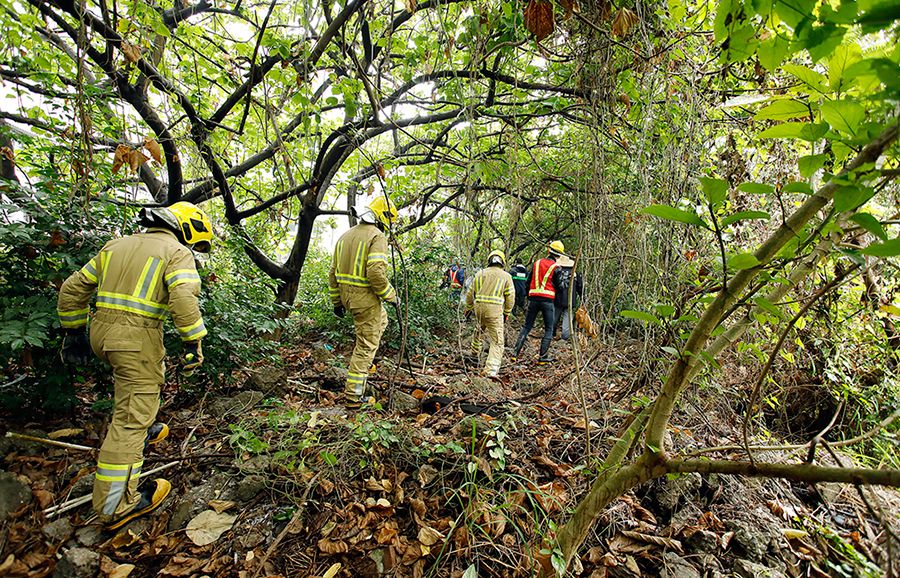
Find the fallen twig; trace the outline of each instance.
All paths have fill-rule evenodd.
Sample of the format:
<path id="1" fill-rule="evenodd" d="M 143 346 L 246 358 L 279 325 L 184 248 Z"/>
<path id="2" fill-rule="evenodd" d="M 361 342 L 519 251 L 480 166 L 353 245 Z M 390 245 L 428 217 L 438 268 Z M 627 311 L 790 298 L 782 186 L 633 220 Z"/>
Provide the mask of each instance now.
<path id="1" fill-rule="evenodd" d="M 93 451 L 98 451 L 98 448 L 63 442 L 55 440 L 11 432 L 7 432 L 5 436 L 49 445 L 78 451 L 84 451 L 88 452 Z"/>

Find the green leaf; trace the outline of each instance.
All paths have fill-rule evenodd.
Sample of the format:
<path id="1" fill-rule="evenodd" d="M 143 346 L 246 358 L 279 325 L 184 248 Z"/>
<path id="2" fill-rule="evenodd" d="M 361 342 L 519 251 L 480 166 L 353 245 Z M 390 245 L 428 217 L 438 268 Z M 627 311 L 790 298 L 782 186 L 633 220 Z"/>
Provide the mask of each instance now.
<path id="1" fill-rule="evenodd" d="M 753 254 L 747 253 L 740 253 L 731 257 L 728 261 L 728 268 L 735 270 L 743 270 L 753 268 L 760 264 L 759 260 Z"/>
<path id="2" fill-rule="evenodd" d="M 808 183 L 800 181 L 796 181 L 787 184 L 782 188 L 782 192 L 787 193 L 800 193 L 804 194 L 809 195 L 813 194 L 812 188 Z"/>
<path id="3" fill-rule="evenodd" d="M 816 0 L 777 0 L 773 2 L 773 10 L 787 25 L 796 30 L 800 24 L 809 18 L 813 13 L 816 4 Z"/>
<path id="4" fill-rule="evenodd" d="M 798 159 L 798 165 L 799 173 L 805 178 L 811 178 L 813 174 L 824 166 L 828 159 L 827 155 L 822 154 L 804 156 Z"/>
<path id="5" fill-rule="evenodd" d="M 827 123 L 833 128 L 841 132 L 855 137 L 860 124 L 865 118 L 865 109 L 858 103 L 853 100 L 844 100 L 834 100 L 823 103 L 821 107 L 822 116 Z"/>
<path id="6" fill-rule="evenodd" d="M 864 213 L 855 213 L 850 219 L 858 224 L 872 234 L 884 241 L 888 241 L 888 236 L 880 222 L 872 214 L 862 212 Z"/>
<path id="7" fill-rule="evenodd" d="M 770 194 L 775 192 L 774 186 L 764 183 L 746 182 L 739 185 L 738 190 L 752 194 Z"/>
<path id="8" fill-rule="evenodd" d="M 829 60 L 828 65 L 828 75 L 829 85 L 832 91 L 841 91 L 845 82 L 846 70 L 862 58 L 862 52 L 858 44 L 852 42 L 843 44 L 835 49 L 834 53 Z"/>
<path id="9" fill-rule="evenodd" d="M 662 317 L 669 317 L 673 315 L 675 311 L 675 307 L 671 305 L 667 304 L 658 304 L 654 306 L 654 307 L 658 315 Z"/>
<path id="10" fill-rule="evenodd" d="M 851 211 L 863 205 L 874 196 L 875 192 L 873 189 L 856 185 L 847 185 L 839 188 L 835 191 L 834 198 L 834 203 L 835 209 L 839 212 Z"/>
<path id="11" fill-rule="evenodd" d="M 900 255 L 900 238 L 896 238 L 882 243 L 870 245 L 861 251 L 866 255 L 881 257 L 891 257 Z"/>
<path id="12" fill-rule="evenodd" d="M 620 312 L 621 316 L 655 324 L 660 326 L 663 322 L 658 318 L 650 313 L 638 311 L 630 310 L 624 310 Z"/>
<path id="13" fill-rule="evenodd" d="M 741 211 L 733 214 L 723 219 L 721 223 L 724 228 L 736 222 L 743 220 L 752 220 L 756 219 L 761 220 L 768 220 L 770 217 L 769 213 L 762 211 L 754 211 Z"/>
<path id="14" fill-rule="evenodd" d="M 761 109 L 754 115 L 754 119 L 759 120 L 787 120 L 810 115 L 810 110 L 807 104 L 793 99 L 777 101 Z"/>
<path id="15" fill-rule="evenodd" d="M 779 68 L 784 59 L 789 53 L 789 41 L 781 35 L 777 34 L 761 43 L 757 51 L 757 56 L 761 66 L 767 70 L 772 72 Z"/>
<path id="16" fill-rule="evenodd" d="M 801 45 L 807 49 L 813 62 L 817 62 L 830 55 L 839 47 L 847 30 L 847 27 L 839 26 L 829 23 L 824 24 L 816 24 L 811 27 L 806 28 L 798 35 Z"/>
<path id="17" fill-rule="evenodd" d="M 754 303 L 762 309 L 779 319 L 783 319 L 783 315 L 781 311 L 775 305 L 765 298 L 760 296 L 753 299 Z"/>
<path id="18" fill-rule="evenodd" d="M 783 67 L 784 70 L 797 78 L 806 85 L 820 92 L 826 90 L 826 78 L 821 74 L 805 66 L 791 63 L 786 63 Z"/>
<path id="19" fill-rule="evenodd" d="M 900 19 L 900 3 L 888 0 L 878 3 L 873 6 L 862 16 L 856 22 L 861 24 L 866 32 L 871 32 L 886 28 Z"/>
<path id="20" fill-rule="evenodd" d="M 726 180 L 706 177 L 700 177 L 701 187 L 708 200 L 713 206 L 717 206 L 723 202 L 726 198 L 729 185 Z"/>
<path id="21" fill-rule="evenodd" d="M 745 23 L 734 28 L 731 32 L 726 42 L 726 47 L 723 52 L 723 56 L 729 62 L 742 62 L 748 59 L 755 53 L 758 42 L 756 38 L 756 28 L 749 23 Z"/>
<path id="22" fill-rule="evenodd" d="M 655 204 L 644 208 L 643 213 L 669 220 L 703 227 L 709 229 L 707 223 L 694 213 L 675 208 L 667 205 L 661 205 Z"/>
<path id="23" fill-rule="evenodd" d="M 821 138 L 828 132 L 828 128 L 825 124 L 811 123 L 788 122 L 773 126 L 761 132 L 758 136 L 760 138 L 795 138 L 811 142 Z"/>

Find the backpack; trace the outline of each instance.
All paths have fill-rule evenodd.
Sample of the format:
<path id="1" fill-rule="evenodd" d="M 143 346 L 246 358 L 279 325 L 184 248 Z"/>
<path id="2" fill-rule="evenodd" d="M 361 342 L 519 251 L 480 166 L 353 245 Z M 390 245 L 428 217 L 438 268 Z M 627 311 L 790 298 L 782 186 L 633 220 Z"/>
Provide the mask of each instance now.
<path id="1" fill-rule="evenodd" d="M 561 267 L 559 270 L 557 279 L 555 279 L 554 286 L 556 291 L 555 302 L 558 307 L 568 307 L 569 291 L 571 283 L 572 269 L 565 267 L 566 268 Z"/>

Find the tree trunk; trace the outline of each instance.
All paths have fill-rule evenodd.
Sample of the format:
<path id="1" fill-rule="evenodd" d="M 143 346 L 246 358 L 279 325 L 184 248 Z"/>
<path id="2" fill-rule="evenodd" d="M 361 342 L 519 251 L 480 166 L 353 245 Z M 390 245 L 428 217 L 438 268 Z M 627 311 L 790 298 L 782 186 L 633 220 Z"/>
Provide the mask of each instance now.
<path id="1" fill-rule="evenodd" d="M 308 252 L 316 218 L 319 213 L 317 207 L 306 202 L 300 214 L 298 224 L 298 228 L 290 255 L 284 265 L 285 277 L 279 280 L 279 285 L 276 297 L 278 303 L 286 306 L 279 314 L 279 318 L 286 318 L 295 302 L 299 287 L 301 273 Z"/>

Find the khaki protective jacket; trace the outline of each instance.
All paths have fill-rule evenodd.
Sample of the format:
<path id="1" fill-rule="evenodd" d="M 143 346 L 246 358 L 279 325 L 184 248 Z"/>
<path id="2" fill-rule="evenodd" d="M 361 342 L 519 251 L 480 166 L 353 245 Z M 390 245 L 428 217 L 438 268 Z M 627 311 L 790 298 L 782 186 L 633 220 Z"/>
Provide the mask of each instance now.
<path id="1" fill-rule="evenodd" d="M 474 309 L 475 304 L 482 303 L 502 307 L 503 315 L 509 315 L 515 303 L 515 291 L 511 275 L 500 267 L 490 266 L 479 271 L 474 280 L 472 286 L 466 297 L 467 309 Z"/>
<path id="2" fill-rule="evenodd" d="M 172 319 L 184 342 L 198 340 L 207 334 L 197 299 L 201 287 L 191 251 L 180 243 L 171 231 L 152 227 L 145 232 L 109 241 L 84 267 L 67 278 L 60 290 L 58 300 L 58 314 L 62 328 L 79 328 L 87 325 L 91 295 L 97 290 L 96 308 L 157 320 L 160 327 L 167 313 L 171 313 Z"/>
<path id="3" fill-rule="evenodd" d="M 334 305 L 342 305 L 340 286 L 367 288 L 378 298 L 386 302 L 394 302 L 396 293 L 388 278 L 388 245 L 384 235 L 374 224 L 360 223 L 342 235 L 335 247 L 332 263 L 329 273 L 329 294 Z M 342 303 L 346 306 L 353 308 L 354 304 Z"/>

